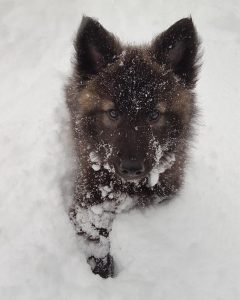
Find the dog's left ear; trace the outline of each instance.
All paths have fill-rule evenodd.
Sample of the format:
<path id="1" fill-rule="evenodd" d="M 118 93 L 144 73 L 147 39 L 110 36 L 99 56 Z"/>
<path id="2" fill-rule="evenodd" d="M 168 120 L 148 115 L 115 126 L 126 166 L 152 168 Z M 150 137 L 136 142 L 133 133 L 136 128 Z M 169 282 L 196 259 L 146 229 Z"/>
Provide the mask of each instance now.
<path id="1" fill-rule="evenodd" d="M 151 46 L 151 51 L 159 64 L 164 64 L 172 70 L 186 86 L 194 87 L 197 79 L 198 67 L 197 63 L 198 61 L 198 57 L 199 41 L 196 30 L 193 23 L 191 18 L 185 18 L 180 20 L 173 25 L 167 30 L 155 38 Z"/>

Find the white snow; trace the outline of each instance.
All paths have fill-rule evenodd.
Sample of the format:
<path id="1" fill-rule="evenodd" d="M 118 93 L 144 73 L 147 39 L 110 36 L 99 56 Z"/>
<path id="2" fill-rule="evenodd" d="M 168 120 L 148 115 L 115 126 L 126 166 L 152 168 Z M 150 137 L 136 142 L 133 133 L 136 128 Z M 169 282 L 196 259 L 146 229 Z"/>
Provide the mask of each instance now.
<path id="1" fill-rule="evenodd" d="M 153 168 L 150 173 L 149 175 L 148 182 L 149 186 L 151 187 L 155 186 L 158 183 L 159 179 L 159 173 L 157 168 Z"/>
<path id="2" fill-rule="evenodd" d="M 93 170 L 95 171 L 99 171 L 101 167 L 99 167 L 101 166 L 97 164 L 93 164 L 92 167 Z"/>
<path id="3" fill-rule="evenodd" d="M 148 177 L 148 185 L 151 187 L 155 186 L 158 182 L 159 181 L 160 169 L 159 171 L 160 167 L 162 170 L 162 166 L 160 164 L 160 159 L 162 158 L 163 154 L 162 148 L 155 139 L 154 141 L 153 139 L 152 144 L 153 149 L 155 149 L 155 164 Z M 163 171 L 165 171 L 164 169 Z"/>
<path id="4" fill-rule="evenodd" d="M 161 148 L 161 145 L 154 139 L 153 138 L 152 145 L 153 149 L 155 149 L 155 163 L 152 169 L 149 174 L 148 179 L 148 186 L 150 187 L 154 187 L 159 181 L 159 175 L 172 167 L 175 161 L 175 154 L 173 153 L 164 153 L 163 149 L 167 149 L 167 145 L 163 145 Z"/>
<path id="5" fill-rule="evenodd" d="M 171 153 L 167 155 L 162 157 L 162 160 L 160 155 L 158 160 L 157 158 L 157 162 L 156 164 L 150 172 L 148 179 L 148 185 L 151 187 L 155 186 L 159 181 L 159 175 L 172 167 L 175 161 L 175 154 L 173 153 Z"/>
<path id="6" fill-rule="evenodd" d="M 79 1 L 53 0 L 29 1 L 1 0 L 0 11 L 0 159 L 0 299 L 9 300 L 87 299 L 142 300 L 148 299 L 183 300 L 240 300 L 240 294 L 240 154 L 240 85 L 240 4 L 239 0 L 219 1 L 192 0 L 152 1 L 119 1 L 107 0 L 103 1 L 83 0 Z M 118 274 L 116 278 L 105 280 L 92 274 L 83 254 L 78 247 L 77 238 L 68 218 L 66 209 L 71 198 L 73 159 L 69 127 L 69 119 L 63 97 L 63 86 L 71 70 L 70 61 L 73 51 L 72 42 L 83 14 L 97 17 L 107 29 L 117 34 L 122 40 L 136 43 L 150 41 L 154 36 L 181 18 L 191 15 L 203 40 L 204 61 L 197 90 L 199 105 L 201 109 L 198 131 L 187 171 L 186 182 L 181 194 L 169 203 L 142 210 L 133 210 L 129 213 L 121 214 L 114 223 L 111 235 L 112 250 Z"/>
<path id="7" fill-rule="evenodd" d="M 97 188 L 100 190 L 102 197 L 106 197 L 108 194 L 109 196 L 109 194 L 112 190 L 113 189 L 109 186 L 101 186 L 101 185 Z"/>
<path id="8" fill-rule="evenodd" d="M 92 164 L 92 168 L 95 172 L 96 171 L 100 170 L 101 166 L 100 161 L 97 155 L 93 150 L 91 153 L 90 151 L 89 160 Z"/>

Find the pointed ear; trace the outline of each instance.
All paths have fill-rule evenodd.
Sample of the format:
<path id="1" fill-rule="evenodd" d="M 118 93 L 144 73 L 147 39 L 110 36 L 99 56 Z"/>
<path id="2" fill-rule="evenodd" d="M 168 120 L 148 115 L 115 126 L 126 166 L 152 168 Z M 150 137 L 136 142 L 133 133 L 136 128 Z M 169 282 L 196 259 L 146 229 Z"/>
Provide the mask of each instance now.
<path id="1" fill-rule="evenodd" d="M 194 87 L 197 79 L 198 67 L 197 63 L 198 61 L 198 51 L 200 43 L 193 23 L 191 18 L 184 18 L 177 22 L 173 25 L 167 30 L 160 35 L 156 37 L 151 46 L 151 50 L 158 63 L 167 65 L 179 78 L 183 83 L 190 87 Z"/>
<path id="2" fill-rule="evenodd" d="M 84 78 L 89 78 L 91 75 L 96 74 L 100 71 L 109 63 L 113 62 L 117 55 L 121 52 L 119 43 L 114 36 L 102 27 L 99 22 L 89 17 L 84 16 L 79 29 L 77 35 L 75 42 L 77 69 L 79 75 Z"/>

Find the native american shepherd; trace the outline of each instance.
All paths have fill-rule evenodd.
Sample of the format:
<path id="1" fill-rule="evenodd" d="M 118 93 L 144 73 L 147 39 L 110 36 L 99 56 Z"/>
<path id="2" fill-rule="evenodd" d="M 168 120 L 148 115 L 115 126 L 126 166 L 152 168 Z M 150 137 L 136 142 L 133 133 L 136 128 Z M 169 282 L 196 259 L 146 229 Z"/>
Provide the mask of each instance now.
<path id="1" fill-rule="evenodd" d="M 75 56 L 72 75 L 66 87 L 66 100 L 71 115 L 73 135 L 78 162 L 73 202 L 69 214 L 89 263 L 94 273 L 106 278 L 114 275 L 114 265 L 110 250 L 109 234 L 116 214 L 138 206 L 142 207 L 172 198 L 179 190 L 183 182 L 184 168 L 187 158 L 187 152 L 193 133 L 193 127 L 197 112 L 194 92 L 199 66 L 199 39 L 191 18 L 182 19 L 155 38 L 150 44 L 138 46 L 123 45 L 115 36 L 102 27 L 97 20 L 84 16 L 75 40 Z"/>

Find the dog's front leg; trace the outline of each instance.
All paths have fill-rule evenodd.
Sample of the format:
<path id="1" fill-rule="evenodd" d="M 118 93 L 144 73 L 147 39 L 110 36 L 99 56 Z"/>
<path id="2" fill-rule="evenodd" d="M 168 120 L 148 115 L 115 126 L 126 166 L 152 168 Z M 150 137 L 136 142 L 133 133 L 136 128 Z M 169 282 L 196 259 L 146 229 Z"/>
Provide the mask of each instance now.
<path id="1" fill-rule="evenodd" d="M 70 218 L 75 227 L 77 234 L 78 234 L 81 247 L 85 254 L 88 262 L 94 274 L 99 274 L 102 278 L 113 277 L 114 268 L 112 256 L 110 254 L 110 246 L 109 233 L 112 227 L 112 223 L 115 215 L 113 205 L 106 205 L 110 203 L 104 203 L 87 207 L 83 207 L 78 204 L 76 204 L 71 208 L 70 213 Z"/>

